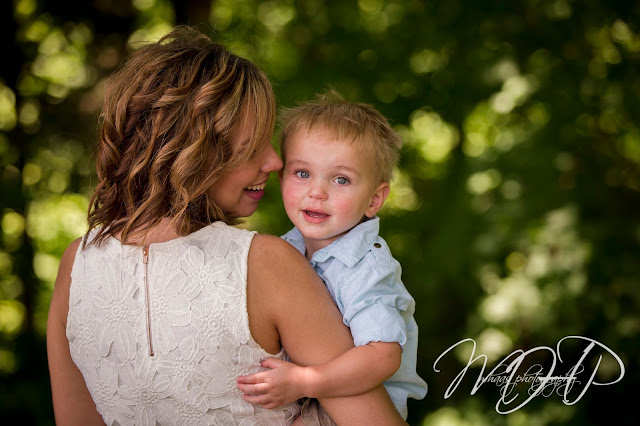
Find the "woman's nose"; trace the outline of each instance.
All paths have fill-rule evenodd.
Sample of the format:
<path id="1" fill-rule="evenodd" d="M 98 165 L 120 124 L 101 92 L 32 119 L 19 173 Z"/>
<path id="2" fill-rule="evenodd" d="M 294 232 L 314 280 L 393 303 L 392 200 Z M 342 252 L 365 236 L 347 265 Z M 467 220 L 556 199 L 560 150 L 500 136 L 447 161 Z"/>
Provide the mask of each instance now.
<path id="1" fill-rule="evenodd" d="M 283 163 L 278 155 L 272 145 L 269 145 L 265 151 L 264 158 L 262 164 L 262 171 L 268 173 L 279 170 L 283 167 Z"/>

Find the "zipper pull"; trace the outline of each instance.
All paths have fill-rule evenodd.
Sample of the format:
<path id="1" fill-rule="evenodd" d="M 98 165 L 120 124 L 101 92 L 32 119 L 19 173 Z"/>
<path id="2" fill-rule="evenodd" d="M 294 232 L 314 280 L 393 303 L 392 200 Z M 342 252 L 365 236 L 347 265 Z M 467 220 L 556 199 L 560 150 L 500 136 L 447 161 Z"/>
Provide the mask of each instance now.
<path id="1" fill-rule="evenodd" d="M 144 246 L 143 249 L 143 262 L 145 265 L 148 264 L 148 256 L 149 250 L 148 246 Z"/>

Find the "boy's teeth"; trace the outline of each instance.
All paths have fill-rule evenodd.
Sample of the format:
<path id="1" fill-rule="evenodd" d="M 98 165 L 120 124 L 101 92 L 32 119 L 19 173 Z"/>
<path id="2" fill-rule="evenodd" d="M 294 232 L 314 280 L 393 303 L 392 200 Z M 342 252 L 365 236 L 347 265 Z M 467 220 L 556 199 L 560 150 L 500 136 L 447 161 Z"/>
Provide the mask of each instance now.
<path id="1" fill-rule="evenodd" d="M 244 188 L 246 189 L 255 191 L 259 190 L 263 190 L 265 188 L 266 184 L 267 183 L 262 183 L 264 184 L 256 185 L 251 185 Z"/>
<path id="2" fill-rule="evenodd" d="M 309 211 L 306 211 L 309 216 L 317 218 L 328 216 L 326 214 Z"/>

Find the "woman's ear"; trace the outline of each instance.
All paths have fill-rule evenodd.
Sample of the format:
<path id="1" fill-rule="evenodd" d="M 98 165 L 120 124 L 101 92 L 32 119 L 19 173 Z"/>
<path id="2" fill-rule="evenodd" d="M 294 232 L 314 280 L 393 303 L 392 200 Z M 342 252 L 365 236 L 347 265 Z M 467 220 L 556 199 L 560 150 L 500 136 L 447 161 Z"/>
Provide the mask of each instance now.
<path id="1" fill-rule="evenodd" d="M 379 185 L 375 190 L 371 198 L 370 204 L 365 212 L 365 215 L 370 218 L 374 216 L 382 207 L 384 203 L 390 192 L 390 184 L 386 182 Z"/>

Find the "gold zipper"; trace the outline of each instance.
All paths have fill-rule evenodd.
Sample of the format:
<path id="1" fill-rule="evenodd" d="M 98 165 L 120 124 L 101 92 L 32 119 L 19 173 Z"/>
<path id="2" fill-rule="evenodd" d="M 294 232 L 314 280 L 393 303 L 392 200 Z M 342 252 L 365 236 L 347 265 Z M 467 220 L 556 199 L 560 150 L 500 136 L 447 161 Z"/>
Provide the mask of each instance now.
<path id="1" fill-rule="evenodd" d="M 145 270 L 144 273 L 144 278 L 146 299 L 147 317 L 147 326 L 149 349 L 149 355 L 154 356 L 153 346 L 152 341 L 151 322 L 150 299 L 148 276 L 149 246 L 143 246 L 143 261 Z"/>

